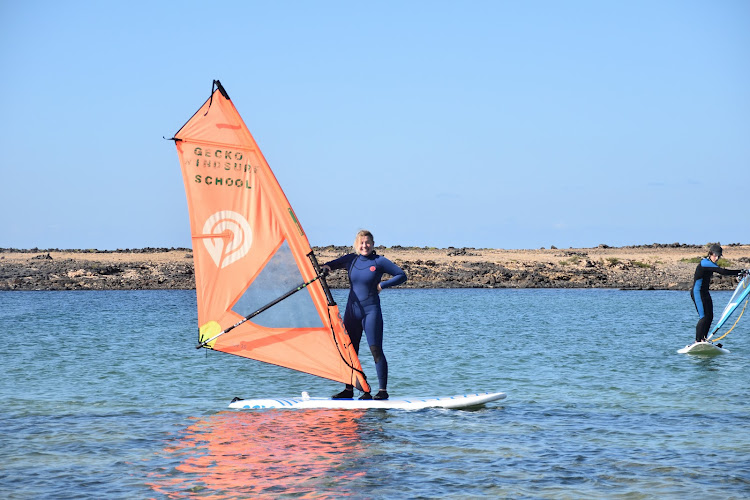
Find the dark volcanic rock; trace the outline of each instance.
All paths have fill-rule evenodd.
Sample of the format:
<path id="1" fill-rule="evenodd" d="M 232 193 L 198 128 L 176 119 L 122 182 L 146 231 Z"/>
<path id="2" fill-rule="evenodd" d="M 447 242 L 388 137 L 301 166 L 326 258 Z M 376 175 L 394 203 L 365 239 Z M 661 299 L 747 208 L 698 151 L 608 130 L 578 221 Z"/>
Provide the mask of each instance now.
<path id="1" fill-rule="evenodd" d="M 70 259 L 55 260 L 51 259 L 39 260 L 31 257 L 27 262 L 5 262 L 0 259 L 0 290 L 80 290 L 89 289 L 93 290 L 132 289 L 195 289 L 193 259 L 177 264 L 171 262 L 152 264 L 142 262 L 113 264 L 107 262 Z"/>
<path id="2" fill-rule="evenodd" d="M 659 289 L 688 290 L 692 282 L 693 260 L 687 260 L 676 265 L 654 261 L 647 263 L 595 253 L 597 249 L 554 250 L 554 255 L 543 261 L 526 260 L 522 257 L 500 263 L 482 258 L 488 254 L 471 248 L 428 249 L 393 247 L 389 249 L 378 248 L 378 252 L 388 257 L 405 270 L 409 278 L 400 288 L 580 288 Z M 144 249 L 115 251 L 34 249 L 28 250 L 0 249 L 0 290 L 30 290 L 195 289 L 195 282 L 191 249 Z M 327 281 L 332 288 L 348 288 L 348 279 L 345 271 L 337 271 L 328 276 Z M 712 283 L 713 290 L 734 288 L 736 281 L 733 277 L 715 276 Z M 328 257 L 342 255 L 352 250 L 344 246 L 329 246 L 314 249 L 319 256 L 324 251 Z M 677 244 L 654 246 L 660 249 L 688 247 L 686 252 L 692 259 L 704 251 L 703 247 Z M 733 264 L 748 267 L 750 258 L 738 255 Z M 6 259 L 5 255 L 13 253 L 15 257 Z M 605 245 L 599 245 L 600 249 L 610 249 Z"/>

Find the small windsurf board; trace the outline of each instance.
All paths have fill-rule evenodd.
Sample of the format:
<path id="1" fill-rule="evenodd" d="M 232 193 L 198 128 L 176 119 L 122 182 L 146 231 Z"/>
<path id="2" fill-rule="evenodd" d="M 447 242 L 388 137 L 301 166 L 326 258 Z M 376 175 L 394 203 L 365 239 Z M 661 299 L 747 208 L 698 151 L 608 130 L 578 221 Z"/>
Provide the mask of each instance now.
<path id="1" fill-rule="evenodd" d="M 709 342 L 696 342 L 678 350 L 678 353 L 710 356 L 729 353 L 730 351 L 719 345 Z"/>
<path id="2" fill-rule="evenodd" d="M 249 399 L 245 400 L 236 398 L 230 403 L 229 408 L 238 409 L 393 409 L 416 410 L 428 408 L 437 408 L 456 409 L 480 406 L 486 403 L 505 399 L 507 394 L 500 392 L 491 392 L 441 397 L 418 397 L 414 398 L 394 397 L 384 400 L 337 399 L 316 397 L 311 397 L 304 391 L 300 398 L 260 399 Z"/>

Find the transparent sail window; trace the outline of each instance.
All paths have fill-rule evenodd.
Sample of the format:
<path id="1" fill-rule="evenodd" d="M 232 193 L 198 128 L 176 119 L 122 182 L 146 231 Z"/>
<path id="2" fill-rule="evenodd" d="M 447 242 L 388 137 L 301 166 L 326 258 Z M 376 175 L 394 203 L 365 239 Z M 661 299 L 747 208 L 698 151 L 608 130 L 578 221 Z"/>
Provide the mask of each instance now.
<path id="1" fill-rule="evenodd" d="M 305 282 L 301 275 L 287 242 L 285 241 L 266 266 L 248 288 L 231 310 L 243 316 L 247 316 Z M 272 328 L 300 328 L 319 327 L 323 326 L 319 315 L 309 294 L 308 288 L 304 288 L 255 317 L 251 321 L 262 326 Z"/>

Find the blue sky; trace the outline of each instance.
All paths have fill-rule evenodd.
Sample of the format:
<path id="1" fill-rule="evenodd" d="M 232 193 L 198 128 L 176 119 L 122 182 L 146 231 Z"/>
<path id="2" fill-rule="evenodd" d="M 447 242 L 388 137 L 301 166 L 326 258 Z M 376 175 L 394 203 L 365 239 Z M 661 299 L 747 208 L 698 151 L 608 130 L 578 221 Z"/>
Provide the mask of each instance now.
<path id="1" fill-rule="evenodd" d="M 287 2 L 283 1 L 167 2 L 0 1 L 0 150 L 0 248 L 92 248 L 189 247 L 191 242 L 183 184 L 171 137 L 210 95 L 212 79 L 220 79 L 259 144 L 314 245 L 348 245 L 359 228 L 371 229 L 378 245 L 497 248 L 583 247 L 660 243 L 749 243 L 746 200 L 750 179 L 750 3 L 745 0 L 699 1 L 473 1 Z"/>

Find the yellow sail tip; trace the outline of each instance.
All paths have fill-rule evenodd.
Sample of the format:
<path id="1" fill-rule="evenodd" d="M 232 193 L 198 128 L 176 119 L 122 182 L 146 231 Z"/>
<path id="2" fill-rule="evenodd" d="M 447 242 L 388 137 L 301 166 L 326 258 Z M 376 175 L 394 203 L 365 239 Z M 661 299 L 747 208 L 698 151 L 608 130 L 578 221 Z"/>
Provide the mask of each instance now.
<path id="1" fill-rule="evenodd" d="M 203 346 L 203 347 L 212 348 L 216 341 L 215 337 L 219 335 L 222 331 L 221 325 L 215 321 L 209 321 L 200 327 L 199 332 L 199 344 Z"/>

